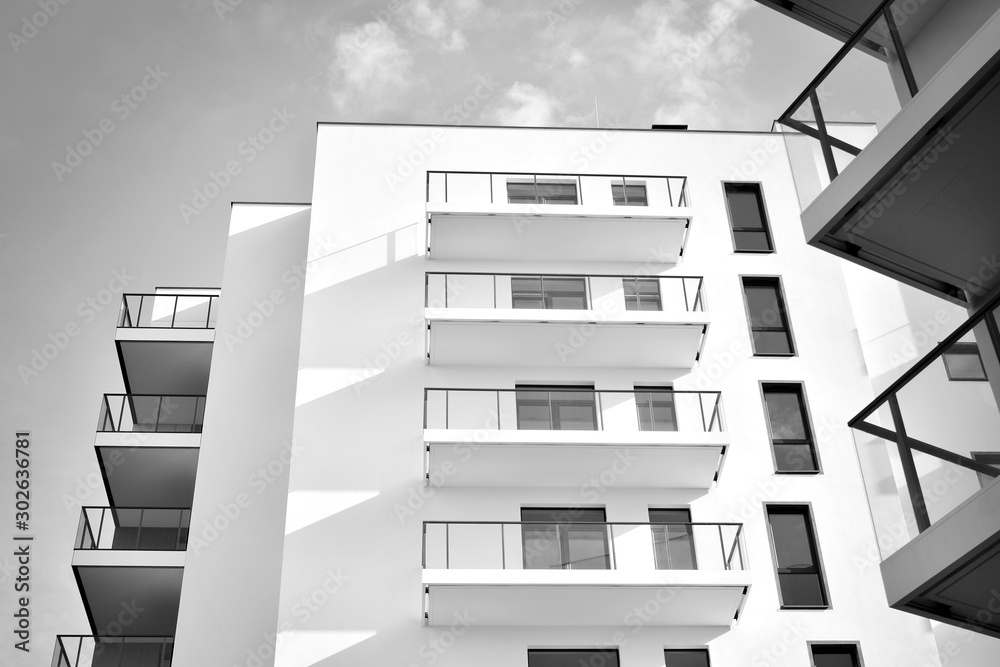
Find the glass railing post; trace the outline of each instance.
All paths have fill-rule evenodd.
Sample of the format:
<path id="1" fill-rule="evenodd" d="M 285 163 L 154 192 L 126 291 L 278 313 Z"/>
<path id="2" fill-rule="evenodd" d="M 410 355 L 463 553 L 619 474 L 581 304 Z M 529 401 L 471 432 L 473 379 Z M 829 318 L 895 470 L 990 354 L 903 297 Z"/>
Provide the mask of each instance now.
<path id="1" fill-rule="evenodd" d="M 888 400 L 893 421 L 895 426 L 897 446 L 909 495 L 913 508 L 918 531 L 922 532 L 930 527 L 929 516 L 925 500 L 910 448 L 907 444 L 906 430 L 903 421 L 896 393 L 890 395 Z"/>
<path id="2" fill-rule="evenodd" d="M 208 305 L 206 317 L 206 323 L 205 327 L 206 329 L 210 328 L 211 314 L 212 305 L 214 300 L 213 296 L 208 297 Z"/>

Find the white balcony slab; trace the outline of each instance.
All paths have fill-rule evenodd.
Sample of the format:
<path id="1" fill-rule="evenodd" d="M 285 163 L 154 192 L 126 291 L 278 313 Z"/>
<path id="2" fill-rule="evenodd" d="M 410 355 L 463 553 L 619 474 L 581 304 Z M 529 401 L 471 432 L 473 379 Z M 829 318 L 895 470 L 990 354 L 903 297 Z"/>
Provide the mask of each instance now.
<path id="1" fill-rule="evenodd" d="M 94 633 L 117 633 L 126 636 L 166 636 L 174 634 L 179 604 L 184 552 L 146 552 L 133 552 L 133 557 L 126 563 L 113 564 L 120 559 L 106 556 L 112 552 L 91 557 L 99 552 L 90 552 L 77 563 L 77 555 L 85 552 L 74 552 L 74 571 L 83 603 Z M 134 553 L 141 553 L 144 557 L 136 559 Z"/>

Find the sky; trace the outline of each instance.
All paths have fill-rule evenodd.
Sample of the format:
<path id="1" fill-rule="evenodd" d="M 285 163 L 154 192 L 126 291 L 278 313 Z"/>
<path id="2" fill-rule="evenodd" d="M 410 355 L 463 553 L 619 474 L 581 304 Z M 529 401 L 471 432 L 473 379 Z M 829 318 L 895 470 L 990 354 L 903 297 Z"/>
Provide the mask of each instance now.
<path id="1" fill-rule="evenodd" d="M 766 130 L 837 50 L 835 42 L 749 0 L 541 0 L 274 1 L 256 0 L 7 0 L 0 5 L 0 78 L 4 83 L 0 128 L 0 399 L 0 470 L 10 470 L 16 429 L 32 433 L 35 643 L 28 665 L 48 665 L 55 633 L 83 633 L 87 626 L 69 565 L 80 504 L 103 505 L 103 490 L 95 480 L 94 434 L 101 394 L 123 390 L 112 340 L 121 292 L 149 292 L 159 285 L 201 287 L 220 285 L 231 201 L 308 202 L 312 193 L 316 121 L 575 126 L 601 126 L 646 128 L 655 123 L 687 123 L 692 129 Z M 11 477 L 0 475 L 4 527 L 13 513 Z M 9 600 L 10 556 L 0 556 L 0 600 Z M 4 626 L 0 655 L 10 655 L 10 634 Z"/>

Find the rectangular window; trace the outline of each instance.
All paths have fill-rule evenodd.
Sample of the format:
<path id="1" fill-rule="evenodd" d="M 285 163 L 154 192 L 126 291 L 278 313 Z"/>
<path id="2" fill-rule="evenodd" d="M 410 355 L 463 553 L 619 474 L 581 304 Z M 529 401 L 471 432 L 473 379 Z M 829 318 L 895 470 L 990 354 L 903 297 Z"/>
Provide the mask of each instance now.
<path id="1" fill-rule="evenodd" d="M 572 649 L 528 649 L 528 667 L 577 667 L 586 666 L 619 667 L 619 655 L 617 649 L 590 650 L 582 649 L 578 650 Z"/>
<path id="2" fill-rule="evenodd" d="M 987 377 L 978 348 L 976 343 L 955 342 L 943 355 L 947 378 L 952 381 L 986 381 Z"/>
<path id="3" fill-rule="evenodd" d="M 567 309 L 588 310 L 586 279 L 582 277 L 536 276 L 511 276 L 512 307 L 516 309 Z"/>
<path id="4" fill-rule="evenodd" d="M 518 430 L 598 430 L 596 395 L 592 387 L 571 387 L 567 386 L 553 387 L 530 385 L 516 385 L 516 404 L 517 426 Z"/>
<path id="5" fill-rule="evenodd" d="M 838 643 L 836 644 L 811 644 L 810 648 L 813 667 L 862 667 L 859 645 L 850 643 Z"/>
<path id="6" fill-rule="evenodd" d="M 541 178 L 514 178 L 507 180 L 508 203 L 519 204 L 539 204 L 572 205 L 578 204 L 577 180 Z"/>
<path id="7" fill-rule="evenodd" d="M 604 509 L 566 508 L 521 508 L 524 569 L 590 569 L 607 570 L 611 567 L 608 533 Z"/>
<path id="8" fill-rule="evenodd" d="M 779 278 L 757 278 L 745 277 L 742 282 L 750 322 L 751 335 L 755 356 L 788 356 L 794 354 L 794 348 Z"/>
<path id="9" fill-rule="evenodd" d="M 635 387 L 635 398 L 637 407 L 639 427 L 640 431 L 677 431 L 677 426 L 674 402 L 674 395 L 672 389 L 663 387 Z"/>
<path id="10" fill-rule="evenodd" d="M 785 384 L 765 383 L 762 387 L 775 462 L 775 471 L 781 473 L 814 473 L 819 472 L 818 462 L 801 385 L 790 383 Z"/>
<path id="11" fill-rule="evenodd" d="M 653 538 L 654 554 L 657 569 L 686 570 L 698 569 L 694 545 L 693 527 L 691 523 L 690 511 L 685 508 L 680 509 L 649 509 L 649 517 Z"/>
<path id="12" fill-rule="evenodd" d="M 765 253 L 774 252 L 760 185 L 756 183 L 725 183 L 724 187 L 734 241 L 735 252 L 752 252 Z"/>
<path id="13" fill-rule="evenodd" d="M 662 311 L 660 295 L 659 279 L 653 278 L 623 278 L 623 287 L 625 299 L 626 310 L 632 311 L 636 310 L 643 311 Z"/>
<path id="14" fill-rule="evenodd" d="M 665 649 L 664 653 L 665 667 L 710 667 L 709 654 L 708 649 Z"/>
<path id="15" fill-rule="evenodd" d="M 621 183 L 612 183 L 612 192 L 614 205 L 619 206 L 648 206 L 646 184 L 641 181 L 624 181 Z"/>
<path id="16" fill-rule="evenodd" d="M 775 559 L 781 608 L 824 608 L 829 606 L 825 582 L 821 571 L 818 550 L 808 507 L 801 505 L 768 505 L 767 511 L 769 534 Z"/>

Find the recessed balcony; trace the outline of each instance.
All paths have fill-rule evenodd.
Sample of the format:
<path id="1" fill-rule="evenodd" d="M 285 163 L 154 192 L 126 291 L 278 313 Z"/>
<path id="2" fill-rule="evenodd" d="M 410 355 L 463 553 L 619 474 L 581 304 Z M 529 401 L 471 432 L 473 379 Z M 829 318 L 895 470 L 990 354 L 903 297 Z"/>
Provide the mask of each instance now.
<path id="1" fill-rule="evenodd" d="M 430 625 L 449 625 L 458 614 L 470 614 L 481 625 L 508 626 L 623 626 L 642 609 L 644 626 L 731 626 L 743 605 L 752 579 L 746 566 L 741 523 L 634 523 L 424 522 L 423 571 L 425 621 Z"/>
<path id="2" fill-rule="evenodd" d="M 645 388 L 632 391 L 596 391 L 589 389 L 524 385 L 516 389 L 425 389 L 424 417 L 425 478 L 431 486 L 533 487 L 581 487 L 613 478 L 616 487 L 709 488 L 719 476 L 730 440 L 724 424 L 719 392 L 674 391 L 668 388 Z"/>
<path id="3" fill-rule="evenodd" d="M 170 636 L 123 636 L 57 635 L 52 667 L 170 667 L 173 660 L 174 637 Z"/>
<path id="4" fill-rule="evenodd" d="M 709 323 L 700 277 L 683 276 L 557 275 L 462 273 L 427 273 L 426 280 L 427 362 L 436 365 L 692 368 L 698 358 Z"/>
<path id="5" fill-rule="evenodd" d="M 195 293 L 179 289 L 178 293 L 124 294 L 119 315 L 116 342 L 124 382 L 128 393 L 202 394 L 206 392 L 219 303 L 218 290 L 208 290 Z"/>
<path id="6" fill-rule="evenodd" d="M 126 635 L 169 635 L 173 633 L 176 623 L 185 554 L 190 526 L 190 508 L 137 508 L 117 507 L 83 507 L 74 547 L 73 568 L 84 605 L 93 630 L 99 634 L 118 626 L 127 627 Z M 120 618 L 131 609 L 143 609 L 126 625 Z"/>
<path id="7" fill-rule="evenodd" d="M 681 256 L 691 215 L 688 199 L 686 176 L 651 176 L 462 172 L 431 172 L 427 173 L 428 256 L 439 259 L 501 259 L 561 261 L 604 261 L 676 263 Z"/>

